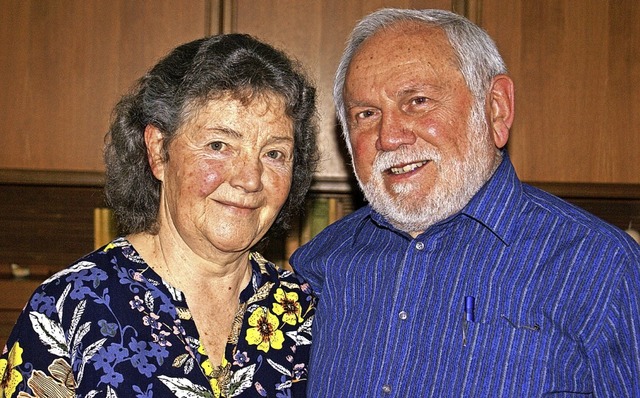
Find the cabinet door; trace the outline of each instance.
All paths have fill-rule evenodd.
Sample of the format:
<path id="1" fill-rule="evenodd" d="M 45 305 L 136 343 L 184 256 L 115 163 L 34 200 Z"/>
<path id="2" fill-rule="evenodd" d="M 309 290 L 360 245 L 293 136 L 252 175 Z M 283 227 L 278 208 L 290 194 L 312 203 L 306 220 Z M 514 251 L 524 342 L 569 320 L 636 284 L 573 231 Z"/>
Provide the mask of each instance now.
<path id="1" fill-rule="evenodd" d="M 323 159 L 317 178 L 323 186 L 318 189 L 337 190 L 349 189 L 341 184 L 352 174 L 342 140 L 338 135 L 332 97 L 333 77 L 346 40 L 355 23 L 366 14 L 383 7 L 453 9 L 453 3 L 465 3 L 460 1 L 442 0 L 333 0 L 311 1 L 287 0 L 236 0 L 231 2 L 231 24 L 227 30 L 251 34 L 280 48 L 301 61 L 317 85 L 321 126 L 319 141 Z"/>
<path id="2" fill-rule="evenodd" d="M 207 0 L 174 1 L 170 0 L 137 1 L 123 0 L 96 1 L 76 0 L 54 1 L 29 0 L 0 1 L 0 136 L 0 169 L 103 171 L 102 148 L 111 110 L 121 95 L 150 67 L 163 55 L 178 44 L 203 36 L 208 28 Z"/>
<path id="3" fill-rule="evenodd" d="M 640 2 L 635 0 L 597 1 L 574 1 L 482 0 L 482 24 L 495 39 L 505 59 L 516 84 L 516 113 L 509 146 L 513 161 L 520 176 L 527 181 L 557 182 L 640 183 L 640 23 Z"/>

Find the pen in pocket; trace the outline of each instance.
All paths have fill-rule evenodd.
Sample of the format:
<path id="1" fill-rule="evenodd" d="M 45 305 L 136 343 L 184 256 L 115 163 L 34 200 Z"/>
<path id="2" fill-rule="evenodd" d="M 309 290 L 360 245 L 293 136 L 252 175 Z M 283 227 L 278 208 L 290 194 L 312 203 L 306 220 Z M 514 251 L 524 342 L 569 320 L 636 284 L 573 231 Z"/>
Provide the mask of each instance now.
<path id="1" fill-rule="evenodd" d="M 475 322 L 475 297 L 471 296 L 464 296 L 464 307 L 463 330 L 463 346 L 466 346 L 469 323 L 471 322 Z"/>

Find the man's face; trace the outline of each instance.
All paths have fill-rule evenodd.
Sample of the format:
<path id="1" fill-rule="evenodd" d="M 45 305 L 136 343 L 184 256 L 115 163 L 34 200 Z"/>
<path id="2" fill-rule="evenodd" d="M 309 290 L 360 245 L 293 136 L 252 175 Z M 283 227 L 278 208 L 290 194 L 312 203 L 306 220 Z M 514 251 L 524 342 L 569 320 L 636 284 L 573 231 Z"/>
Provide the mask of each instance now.
<path id="1" fill-rule="evenodd" d="M 460 210 L 489 177 L 496 165 L 496 148 L 487 129 L 484 102 L 477 103 L 467 86 L 458 66 L 454 53 L 445 35 L 441 30 L 410 23 L 379 32 L 364 42 L 350 64 L 346 77 L 344 94 L 349 134 L 356 175 L 365 195 L 372 206 L 398 228 L 415 236 L 431 225 Z"/>

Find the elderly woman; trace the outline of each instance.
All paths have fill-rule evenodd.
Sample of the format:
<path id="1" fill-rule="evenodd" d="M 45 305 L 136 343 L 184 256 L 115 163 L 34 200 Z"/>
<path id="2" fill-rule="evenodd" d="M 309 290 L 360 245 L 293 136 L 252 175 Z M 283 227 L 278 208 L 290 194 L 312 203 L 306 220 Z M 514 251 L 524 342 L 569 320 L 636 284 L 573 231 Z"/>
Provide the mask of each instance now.
<path id="1" fill-rule="evenodd" d="M 200 39 L 176 48 L 139 81 L 133 93 L 124 97 L 117 106 L 106 149 L 106 194 L 123 235 L 48 279 L 34 294 L 21 315 L 0 360 L 0 396 L 165 397 L 304 397 L 314 301 L 311 291 L 291 272 L 278 269 L 253 250 L 271 233 L 286 230 L 293 214 L 301 207 L 317 162 L 315 135 L 315 91 L 299 69 L 284 54 L 248 36 L 235 34 Z"/>

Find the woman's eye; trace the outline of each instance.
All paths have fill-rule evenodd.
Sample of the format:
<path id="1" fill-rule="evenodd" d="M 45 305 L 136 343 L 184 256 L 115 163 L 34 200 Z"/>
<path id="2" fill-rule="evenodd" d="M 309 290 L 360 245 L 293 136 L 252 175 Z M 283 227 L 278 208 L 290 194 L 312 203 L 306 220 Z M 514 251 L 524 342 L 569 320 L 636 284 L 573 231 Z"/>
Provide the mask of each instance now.
<path id="1" fill-rule="evenodd" d="M 272 159 L 280 159 L 284 157 L 284 155 L 281 151 L 275 150 L 271 150 L 266 153 L 266 156 Z"/>
<path id="2" fill-rule="evenodd" d="M 219 141 L 216 141 L 209 144 L 209 146 L 215 151 L 220 151 L 224 149 L 225 148 L 225 144 L 224 143 Z"/>

